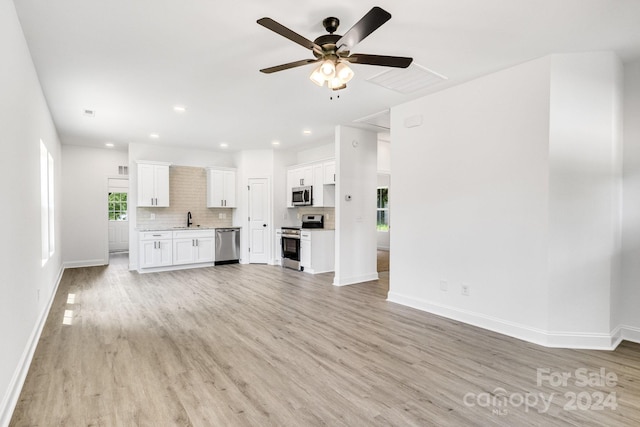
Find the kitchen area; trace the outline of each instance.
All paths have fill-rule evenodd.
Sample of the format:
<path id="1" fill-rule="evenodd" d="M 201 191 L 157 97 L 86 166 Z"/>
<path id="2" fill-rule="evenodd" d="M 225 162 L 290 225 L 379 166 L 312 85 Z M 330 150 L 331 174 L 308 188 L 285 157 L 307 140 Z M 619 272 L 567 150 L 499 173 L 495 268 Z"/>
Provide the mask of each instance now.
<path id="1" fill-rule="evenodd" d="M 182 166 L 162 161 L 136 160 L 136 216 L 137 248 L 137 271 L 143 273 L 212 266 L 230 263 L 250 263 L 250 258 L 242 258 L 242 245 L 252 246 L 251 237 L 242 236 L 242 206 L 245 202 L 241 190 L 243 177 L 238 168 Z M 335 163 L 332 158 L 318 162 L 294 165 L 287 168 L 287 186 L 276 190 L 273 192 L 286 193 L 286 210 L 290 225 L 275 228 L 265 220 L 264 228 L 275 237 L 268 246 L 271 252 L 268 263 L 312 274 L 334 271 L 335 257 Z"/>
<path id="2" fill-rule="evenodd" d="M 206 168 L 174 165 L 168 162 L 148 161 L 137 161 L 137 190 L 136 226 L 138 233 L 138 271 L 142 273 L 218 265 L 240 262 L 240 241 L 241 227 L 233 225 L 233 211 L 236 206 L 236 169 L 230 168 L 210 167 Z"/>

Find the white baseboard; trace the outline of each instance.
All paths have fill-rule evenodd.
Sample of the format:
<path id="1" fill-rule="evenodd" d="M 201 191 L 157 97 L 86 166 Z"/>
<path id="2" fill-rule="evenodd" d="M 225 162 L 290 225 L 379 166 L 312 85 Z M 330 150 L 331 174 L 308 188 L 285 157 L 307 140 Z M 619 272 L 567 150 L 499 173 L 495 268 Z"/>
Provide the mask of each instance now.
<path id="1" fill-rule="evenodd" d="M 608 333 L 560 332 L 549 331 L 479 313 L 439 304 L 393 292 L 389 292 L 387 300 L 396 303 L 489 330 L 519 339 L 547 347 L 558 348 L 572 348 L 606 350 L 614 350 L 622 339 L 626 339 L 627 329 L 622 329 L 621 338 L 616 338 L 616 332 Z M 635 330 L 635 337 L 640 339 L 640 329 Z"/>
<path id="2" fill-rule="evenodd" d="M 380 279 L 376 271 L 375 273 L 371 273 L 366 275 L 347 277 L 346 278 L 342 277 L 334 276 L 333 286 L 342 286 L 349 285 L 371 281 Z"/>
<path id="3" fill-rule="evenodd" d="M 104 259 L 93 259 L 89 260 L 71 261 L 63 263 L 64 268 L 77 268 L 86 267 L 103 266 L 108 264 L 108 261 Z"/>
<path id="4" fill-rule="evenodd" d="M 619 327 L 620 329 L 620 333 L 621 339 L 633 342 L 640 344 L 640 328 L 624 325 Z"/>
<path id="5" fill-rule="evenodd" d="M 0 426 L 7 427 L 9 424 L 26 378 L 31 363 L 38 343 L 60 283 L 64 272 L 64 266 L 61 266 L 60 270 L 56 279 L 54 287 L 48 302 L 41 313 L 34 327 L 9 385 L 8 390 L 0 406 Z"/>

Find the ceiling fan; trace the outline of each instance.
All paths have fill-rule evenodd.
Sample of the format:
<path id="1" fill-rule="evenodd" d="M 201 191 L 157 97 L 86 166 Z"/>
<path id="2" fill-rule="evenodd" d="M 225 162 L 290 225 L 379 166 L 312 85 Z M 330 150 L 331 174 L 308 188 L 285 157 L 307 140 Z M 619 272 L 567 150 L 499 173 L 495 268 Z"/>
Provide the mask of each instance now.
<path id="1" fill-rule="evenodd" d="M 379 7 L 374 7 L 342 36 L 335 34 L 340 22 L 338 18 L 330 17 L 323 20 L 323 25 L 329 34 L 322 35 L 311 41 L 270 18 L 265 17 L 257 20 L 257 23 L 312 51 L 315 58 L 301 60 L 259 70 L 267 74 L 314 63 L 321 63 L 311 74 L 310 79 L 316 84 L 322 87 L 326 81 L 328 87 L 334 90 L 339 90 L 345 88 L 347 83 L 355 75 L 347 63 L 374 65 L 401 68 L 409 67 L 413 59 L 408 57 L 386 56 L 354 53 L 350 53 L 351 49 L 390 19 L 391 14 Z"/>

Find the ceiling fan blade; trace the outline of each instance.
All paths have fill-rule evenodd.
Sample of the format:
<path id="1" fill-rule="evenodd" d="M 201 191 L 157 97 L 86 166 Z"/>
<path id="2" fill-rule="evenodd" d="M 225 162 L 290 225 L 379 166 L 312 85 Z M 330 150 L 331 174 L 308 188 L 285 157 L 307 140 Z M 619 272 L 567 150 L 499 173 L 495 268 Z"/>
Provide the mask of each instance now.
<path id="1" fill-rule="evenodd" d="M 298 44 L 308 49 L 323 52 L 320 46 L 286 27 L 270 18 L 265 17 L 258 20 L 257 19 L 257 23 Z"/>
<path id="2" fill-rule="evenodd" d="M 340 58 L 352 63 L 392 67 L 403 68 L 407 68 L 412 62 L 414 58 L 407 57 L 385 56 L 380 55 L 358 54 L 353 54 L 349 56 Z"/>
<path id="3" fill-rule="evenodd" d="M 366 14 L 337 41 L 336 44 L 338 51 L 349 51 L 357 44 L 381 26 L 391 18 L 391 14 L 381 8 L 376 6 L 374 7 Z"/>
<path id="4" fill-rule="evenodd" d="M 264 69 L 261 69 L 260 72 L 268 74 L 284 70 L 301 66 L 321 61 L 321 59 L 308 59 L 304 60 L 301 60 Z"/>

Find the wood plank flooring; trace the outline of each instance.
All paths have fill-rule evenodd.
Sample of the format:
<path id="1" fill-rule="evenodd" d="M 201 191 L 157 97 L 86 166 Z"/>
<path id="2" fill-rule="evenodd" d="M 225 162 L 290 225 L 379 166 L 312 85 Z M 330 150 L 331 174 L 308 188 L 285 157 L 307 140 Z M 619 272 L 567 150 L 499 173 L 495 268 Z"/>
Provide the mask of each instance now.
<path id="1" fill-rule="evenodd" d="M 384 301 L 389 285 L 384 273 L 378 281 L 338 288 L 331 285 L 332 275 L 311 275 L 271 266 L 228 265 L 192 270 L 142 275 L 126 270 L 126 260 L 114 257 L 110 266 L 66 270 L 11 422 L 11 426 L 460 426 L 467 425 L 530 426 L 606 426 L 640 425 L 640 345 L 624 342 L 615 352 L 548 349 Z M 595 375 L 601 369 L 618 377 L 611 384 L 582 386 L 576 380 L 576 368 Z M 536 368 L 547 368 L 551 374 L 571 373 L 567 385 L 537 384 Z M 609 396 L 608 405 L 598 407 L 598 399 Z M 552 401 L 546 411 L 540 396 Z M 65 312 L 72 325 L 63 324 Z M 571 405 L 572 393 L 579 398 Z"/>

